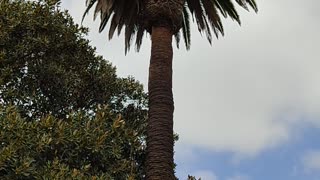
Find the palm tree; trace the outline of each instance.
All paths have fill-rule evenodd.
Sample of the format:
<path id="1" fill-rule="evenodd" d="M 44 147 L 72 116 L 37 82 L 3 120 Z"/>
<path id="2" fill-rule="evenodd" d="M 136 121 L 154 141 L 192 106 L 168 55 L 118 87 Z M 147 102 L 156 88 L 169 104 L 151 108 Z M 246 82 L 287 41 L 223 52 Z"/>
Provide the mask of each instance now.
<path id="1" fill-rule="evenodd" d="M 147 142 L 146 179 L 156 180 L 168 180 L 175 179 L 174 173 L 173 148 L 173 115 L 174 107 L 172 89 L 172 60 L 173 56 L 172 43 L 172 37 L 174 36 L 179 48 L 180 34 L 181 31 L 187 49 L 190 49 L 190 15 L 196 20 L 199 32 L 205 32 L 210 45 L 212 41 L 212 33 L 217 37 L 224 34 L 223 26 L 221 21 L 221 17 L 225 18 L 229 17 L 236 21 L 240 24 L 240 19 L 232 0 L 87 0 L 87 8 L 83 17 L 87 14 L 90 9 L 97 3 L 95 8 L 94 19 L 99 12 L 101 17 L 100 32 L 104 29 L 109 21 L 109 39 L 111 39 L 117 29 L 118 36 L 124 26 L 125 30 L 125 54 L 129 50 L 134 35 L 135 39 L 136 50 L 139 51 L 144 33 L 150 33 L 152 42 L 149 72 L 149 82 L 148 86 L 149 96 L 149 114 L 147 130 Z M 257 12 L 257 6 L 254 0 L 235 0 L 237 4 L 246 9 L 250 6 L 253 10 Z"/>

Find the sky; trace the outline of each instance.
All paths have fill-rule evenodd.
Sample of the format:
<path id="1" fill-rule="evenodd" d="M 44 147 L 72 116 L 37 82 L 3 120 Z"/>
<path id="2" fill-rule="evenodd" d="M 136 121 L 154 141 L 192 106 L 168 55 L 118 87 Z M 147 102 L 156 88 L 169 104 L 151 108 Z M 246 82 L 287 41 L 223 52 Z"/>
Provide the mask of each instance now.
<path id="1" fill-rule="evenodd" d="M 223 20 L 225 31 L 225 36 L 214 40 L 211 46 L 204 37 L 199 34 L 194 23 L 192 27 L 191 50 L 187 51 L 182 45 L 180 49 L 174 48 L 173 71 L 173 87 L 175 104 L 174 123 L 174 130 L 179 134 L 180 138 L 175 147 L 175 161 L 178 165 L 176 171 L 179 179 L 186 179 L 189 173 L 206 180 L 320 180 L 320 112 L 320 13 L 318 9 L 320 2 L 316 0 L 256 0 L 259 10 L 257 14 L 239 8 L 242 24 L 241 26 L 229 19 Z M 91 11 L 82 24 L 90 28 L 88 38 L 93 46 L 97 46 L 97 53 L 113 63 L 117 68 L 118 75 L 125 77 L 130 75 L 134 77 L 147 87 L 148 69 L 150 54 L 150 36 L 145 36 L 140 52 L 130 51 L 125 57 L 124 48 L 124 39 L 122 35 L 109 41 L 107 31 L 98 34 L 99 20 L 93 21 L 93 12 Z M 81 23 L 81 18 L 85 8 L 85 0 L 62 0 L 62 8 L 67 9 L 74 18 L 75 22 Z"/>

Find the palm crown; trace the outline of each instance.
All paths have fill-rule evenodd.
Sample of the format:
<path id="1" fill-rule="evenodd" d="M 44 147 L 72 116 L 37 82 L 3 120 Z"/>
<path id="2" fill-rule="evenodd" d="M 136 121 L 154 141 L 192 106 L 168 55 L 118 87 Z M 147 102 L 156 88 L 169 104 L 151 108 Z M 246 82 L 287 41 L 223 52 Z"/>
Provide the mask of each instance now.
<path id="1" fill-rule="evenodd" d="M 109 31 L 109 39 L 112 38 L 116 30 L 118 35 L 120 34 L 124 26 L 125 28 L 125 51 L 128 51 L 132 42 L 133 36 L 136 36 L 136 50 L 139 51 L 142 41 L 144 33 L 150 31 L 150 27 L 146 26 L 144 22 L 145 19 L 142 12 L 144 11 L 144 4 L 145 0 L 86 0 L 87 8 L 83 16 L 84 17 L 97 1 L 97 3 L 94 14 L 94 20 L 99 12 L 102 20 L 101 21 L 99 31 L 103 31 L 108 22 L 111 21 Z M 190 47 L 190 14 L 197 23 L 198 29 L 200 33 L 205 32 L 207 39 L 211 45 L 212 40 L 212 30 L 216 37 L 218 37 L 220 32 L 223 36 L 224 34 L 223 26 L 221 20 L 221 15 L 225 18 L 229 17 L 236 21 L 240 24 L 240 18 L 235 8 L 233 0 L 186 0 L 181 17 L 181 29 L 186 47 L 188 50 Z M 235 0 L 240 6 L 249 11 L 249 5 L 256 13 L 258 9 L 255 0 Z M 178 48 L 179 47 L 180 35 L 180 30 L 174 33 Z"/>

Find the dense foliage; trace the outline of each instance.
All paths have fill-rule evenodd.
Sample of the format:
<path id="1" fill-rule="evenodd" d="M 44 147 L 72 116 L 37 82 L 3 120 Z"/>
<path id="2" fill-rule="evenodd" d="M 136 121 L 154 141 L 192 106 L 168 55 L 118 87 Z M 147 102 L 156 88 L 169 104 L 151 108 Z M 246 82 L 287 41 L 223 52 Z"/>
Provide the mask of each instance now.
<path id="1" fill-rule="evenodd" d="M 104 107 L 99 109 L 94 117 L 89 117 L 81 113 L 77 113 L 64 120 L 60 120 L 50 115 L 42 118 L 38 121 L 27 121 L 19 116 L 17 112 L 12 106 L 5 109 L 1 107 L 0 112 L 0 179 L 92 179 L 143 179 L 144 170 L 142 165 L 144 157 L 144 146 L 141 140 L 141 133 L 135 129 L 130 127 L 122 117 L 112 113 L 108 108 Z"/>
<path id="2" fill-rule="evenodd" d="M 61 12 L 55 0 L 49 0 L 37 2 L 14 1 L 2 0 L 0 6 L 0 103 L 4 105 L 12 104 L 18 107 L 23 117 L 37 118 L 49 113 L 57 117 L 62 118 L 66 116 L 70 111 L 85 110 L 92 110 L 98 104 L 107 104 L 113 108 L 110 109 L 121 111 L 124 104 L 132 103 L 134 100 L 138 104 L 142 104 L 145 99 L 142 86 L 130 78 L 121 79 L 116 76 L 114 67 L 100 56 L 95 56 L 95 49 L 89 45 L 89 41 L 84 38 L 87 32 L 86 28 L 81 27 L 74 23 L 70 15 L 66 12 Z"/>
<path id="3" fill-rule="evenodd" d="M 84 37 L 88 30 L 74 23 L 70 15 L 66 11 L 61 11 L 57 0 L 26 1 L 22 0 L 0 0 L 0 7 L 0 149 L 0 179 L 32 179 L 36 178 L 45 179 L 86 179 L 90 177 L 105 179 L 143 179 L 145 172 L 143 163 L 145 158 L 145 131 L 147 110 L 146 97 L 142 86 L 132 78 L 118 78 L 114 67 L 100 56 L 95 56 L 95 50 Z"/>

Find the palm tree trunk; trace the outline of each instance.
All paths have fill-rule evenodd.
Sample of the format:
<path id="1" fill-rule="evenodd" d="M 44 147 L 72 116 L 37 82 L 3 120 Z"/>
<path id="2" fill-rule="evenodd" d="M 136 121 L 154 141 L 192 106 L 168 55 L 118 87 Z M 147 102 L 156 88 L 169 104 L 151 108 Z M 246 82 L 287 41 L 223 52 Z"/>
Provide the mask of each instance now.
<path id="1" fill-rule="evenodd" d="M 151 38 L 152 42 L 151 57 L 149 71 L 149 84 L 148 88 L 149 92 L 149 114 L 147 130 L 147 159 L 146 166 L 147 170 L 146 175 L 146 180 L 171 180 L 175 179 L 174 173 L 173 148 L 174 143 L 173 136 L 173 113 L 174 109 L 172 87 L 172 60 L 173 56 L 172 43 L 172 38 L 173 34 L 170 28 L 162 27 L 152 27 L 152 33 Z"/>

